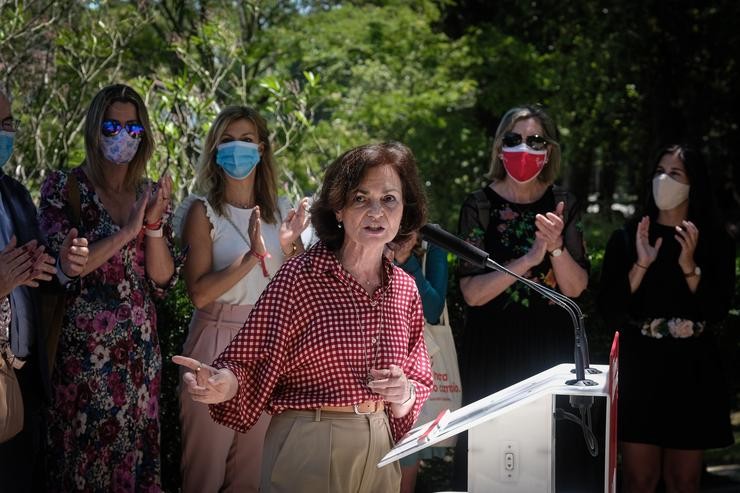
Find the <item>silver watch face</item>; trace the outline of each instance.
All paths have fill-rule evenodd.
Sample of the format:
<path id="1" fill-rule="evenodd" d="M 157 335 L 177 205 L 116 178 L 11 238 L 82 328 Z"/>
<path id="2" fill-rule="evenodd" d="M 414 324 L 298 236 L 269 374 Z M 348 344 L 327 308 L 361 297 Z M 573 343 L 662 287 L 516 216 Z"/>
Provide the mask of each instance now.
<path id="1" fill-rule="evenodd" d="M 553 257 L 557 257 L 561 255 L 562 254 L 562 250 L 561 248 L 557 248 L 550 252 L 550 255 Z"/>

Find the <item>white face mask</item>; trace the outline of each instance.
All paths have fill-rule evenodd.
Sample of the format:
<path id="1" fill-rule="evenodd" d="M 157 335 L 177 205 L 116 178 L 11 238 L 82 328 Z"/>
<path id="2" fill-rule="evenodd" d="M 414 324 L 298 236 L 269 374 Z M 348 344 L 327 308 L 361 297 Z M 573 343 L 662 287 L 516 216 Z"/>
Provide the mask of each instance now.
<path id="1" fill-rule="evenodd" d="M 653 196 L 657 207 L 661 210 L 670 210 L 675 208 L 689 198 L 689 194 L 690 186 L 682 183 L 670 177 L 669 175 L 663 173 L 654 177 L 652 184 Z"/>

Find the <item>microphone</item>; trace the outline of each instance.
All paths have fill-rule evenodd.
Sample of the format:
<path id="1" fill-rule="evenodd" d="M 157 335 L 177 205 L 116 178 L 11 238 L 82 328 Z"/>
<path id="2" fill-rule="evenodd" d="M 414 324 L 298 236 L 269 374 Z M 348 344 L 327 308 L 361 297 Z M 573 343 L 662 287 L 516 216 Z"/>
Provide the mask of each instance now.
<path id="1" fill-rule="evenodd" d="M 426 224 L 420 230 L 422 237 L 468 262 L 478 267 L 487 268 L 513 276 L 518 280 L 568 312 L 573 323 L 575 342 L 575 369 L 576 379 L 564 382 L 568 385 L 591 386 L 597 385 L 595 381 L 585 378 L 586 369 L 591 373 L 599 373 L 598 369 L 589 369 L 590 362 L 587 339 L 586 339 L 583 314 L 578 306 L 574 301 L 558 292 L 523 277 L 515 273 L 491 259 L 488 253 L 466 242 L 435 224 Z"/>

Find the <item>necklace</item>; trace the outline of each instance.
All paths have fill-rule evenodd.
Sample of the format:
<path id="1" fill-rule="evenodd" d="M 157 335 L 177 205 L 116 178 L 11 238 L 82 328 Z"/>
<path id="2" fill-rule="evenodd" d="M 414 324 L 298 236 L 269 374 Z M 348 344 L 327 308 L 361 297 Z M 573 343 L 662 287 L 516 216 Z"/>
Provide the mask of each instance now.
<path id="1" fill-rule="evenodd" d="M 373 337 L 370 338 L 369 345 L 367 339 L 367 332 L 361 320 L 359 311 L 354 298 L 354 293 L 350 292 L 350 299 L 352 303 L 358 326 L 362 335 L 363 345 L 364 350 L 363 354 L 363 358 L 365 374 L 364 381 L 361 375 L 362 371 L 361 369 L 359 379 L 367 385 L 374 379 L 370 370 L 377 366 L 379 358 L 380 341 L 383 331 L 383 313 L 382 304 L 380 304 L 380 326 L 377 338 Z M 375 347 L 375 353 L 371 361 L 368 357 L 368 346 L 372 347 L 374 345 Z"/>
<path id="2" fill-rule="evenodd" d="M 227 203 L 228 204 L 234 207 L 241 209 L 248 209 L 252 208 L 248 203 L 244 203 L 233 201 L 226 201 Z"/>
<path id="3" fill-rule="evenodd" d="M 370 383 L 374 379 L 370 370 L 378 365 L 379 358 L 380 344 L 383 332 L 384 324 L 384 315 L 382 305 L 382 299 L 378 303 L 380 306 L 380 325 L 377 338 L 371 336 L 369 342 L 367 339 L 368 332 L 362 322 L 357 304 L 354 298 L 355 294 L 354 290 L 349 282 L 341 278 L 342 283 L 347 287 L 349 291 L 348 295 L 354 311 L 357 324 L 362 336 L 363 348 L 363 359 L 365 374 L 364 379 L 362 375 L 362 369 L 354 374 L 366 385 Z M 370 353 L 367 348 L 375 345 L 375 353 L 372 360 L 368 357 Z M 371 306 L 375 306 L 375 301 Z M 349 365 L 354 368 L 355 365 Z"/>

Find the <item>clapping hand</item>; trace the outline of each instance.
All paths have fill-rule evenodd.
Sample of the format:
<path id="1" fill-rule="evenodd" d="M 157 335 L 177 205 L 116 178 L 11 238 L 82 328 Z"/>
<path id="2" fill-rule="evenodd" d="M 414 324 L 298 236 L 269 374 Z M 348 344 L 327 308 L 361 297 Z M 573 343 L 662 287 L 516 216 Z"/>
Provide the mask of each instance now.
<path id="1" fill-rule="evenodd" d="M 684 220 L 682 222 L 682 226 L 675 226 L 677 233 L 675 236 L 676 240 L 681 244 L 681 251 L 679 255 L 678 261 L 684 273 L 693 271 L 696 265 L 694 259 L 694 253 L 698 242 L 699 234 L 698 228 L 690 221 Z"/>
<path id="2" fill-rule="evenodd" d="M 33 262 L 32 250 L 27 248 L 32 242 L 35 249 L 36 240 L 33 240 L 22 247 L 16 247 L 17 239 L 13 235 L 6 247 L 0 253 L 0 297 L 6 296 L 16 287 L 24 283 L 30 279 Z"/>
<path id="3" fill-rule="evenodd" d="M 141 196 L 134 204 L 126 224 L 124 227 L 128 237 L 128 241 L 130 241 L 136 237 L 142 230 L 147 203 L 151 192 L 151 185 L 148 185 L 145 191 Z"/>
<path id="4" fill-rule="evenodd" d="M 215 404 L 227 401 L 231 399 L 235 396 L 238 389 L 238 382 L 234 374 L 229 369 L 217 369 L 192 358 L 177 355 L 172 358 L 173 362 L 192 371 L 186 371 L 183 376 L 183 380 L 193 400 L 207 404 Z"/>
<path id="5" fill-rule="evenodd" d="M 55 258 L 45 252 L 45 246 L 36 245 L 32 254 L 33 256 L 33 264 L 31 268 L 30 277 L 23 284 L 30 287 L 38 287 L 38 281 L 49 281 L 56 272 Z"/>
<path id="6" fill-rule="evenodd" d="M 148 194 L 149 198 L 146 207 L 145 220 L 146 224 L 155 224 L 161 220 L 169 204 L 173 185 L 173 181 L 169 174 L 164 174 L 153 188 L 150 188 Z"/>
<path id="7" fill-rule="evenodd" d="M 537 231 L 546 243 L 546 251 L 552 252 L 553 250 L 562 248 L 563 244 L 562 232 L 564 227 L 563 214 L 565 204 L 562 201 L 557 204 L 555 211 L 544 214 L 537 214 L 535 217 L 535 224 Z"/>
<path id="8" fill-rule="evenodd" d="M 387 243 L 385 248 L 384 253 L 389 260 L 394 261 L 394 260 L 399 264 L 404 264 L 410 257 L 417 242 L 418 232 L 413 232 L 407 240 L 401 243 L 391 242 Z"/>
<path id="9" fill-rule="evenodd" d="M 266 254 L 266 246 L 263 238 L 261 234 L 261 211 L 259 206 L 255 206 L 249 220 L 248 230 L 248 234 L 250 242 L 251 251 L 255 254 L 261 257 Z"/>
<path id="10" fill-rule="evenodd" d="M 86 238 L 78 237 L 78 229 L 72 228 L 65 238 L 60 248 L 59 257 L 61 270 L 66 276 L 71 278 L 79 276 L 83 271 L 88 260 L 89 256 L 88 242 Z"/>
<path id="11" fill-rule="evenodd" d="M 524 256 L 528 261 L 530 267 L 534 267 L 540 264 L 544 259 L 547 249 L 547 241 L 544 236 L 540 231 L 535 231 L 535 240 L 529 250 Z"/>
<path id="12" fill-rule="evenodd" d="M 309 198 L 305 197 L 298 203 L 296 208 L 290 210 L 281 224 L 279 232 L 279 240 L 283 252 L 292 252 L 292 246 L 309 224 L 310 220 L 310 216 L 307 211 Z"/>
<path id="13" fill-rule="evenodd" d="M 37 240 L 32 240 L 20 247 L 16 247 L 18 239 L 12 235 L 10 241 L 0 253 L 0 296 L 6 296 L 16 287 L 22 285 L 33 287 L 38 287 L 38 281 L 48 281 L 56 273 L 55 262 L 54 258 L 47 254 L 43 245 L 39 246 Z"/>
<path id="14" fill-rule="evenodd" d="M 650 220 L 648 216 L 644 216 L 638 224 L 636 234 L 636 241 L 637 263 L 643 268 L 649 267 L 656 258 L 662 242 L 662 238 L 658 238 L 653 246 L 649 244 L 649 232 Z"/>

